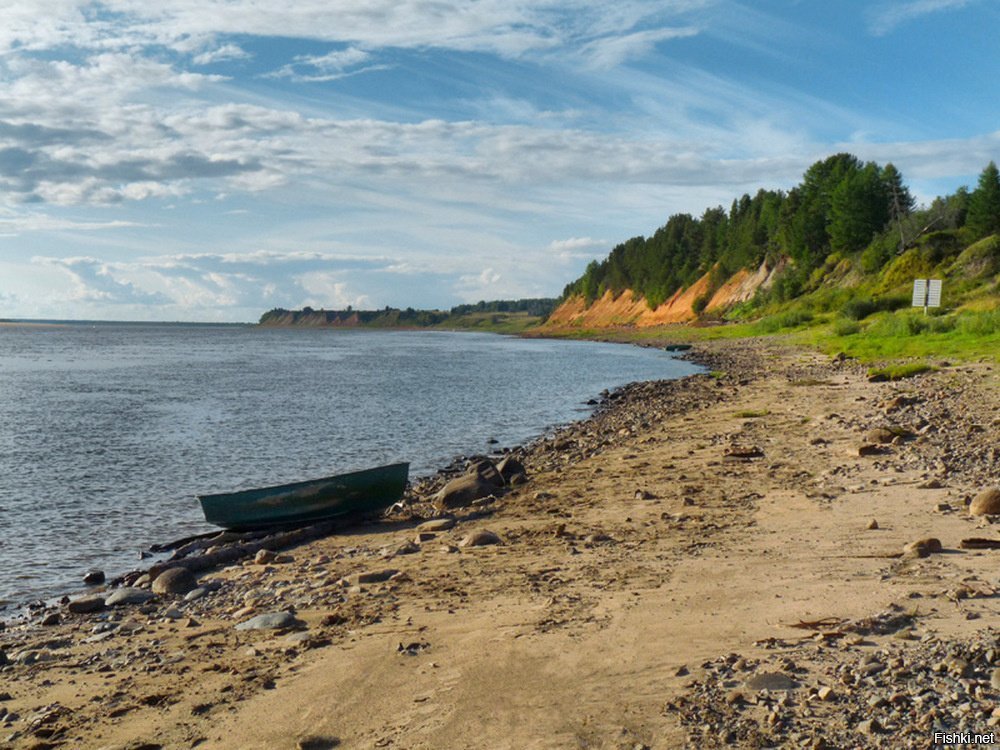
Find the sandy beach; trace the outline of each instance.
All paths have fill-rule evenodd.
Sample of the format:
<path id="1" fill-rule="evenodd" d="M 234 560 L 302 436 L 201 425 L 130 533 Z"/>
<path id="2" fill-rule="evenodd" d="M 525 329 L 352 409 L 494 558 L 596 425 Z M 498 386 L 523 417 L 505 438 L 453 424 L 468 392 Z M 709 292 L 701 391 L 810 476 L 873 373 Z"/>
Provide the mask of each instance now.
<path id="1" fill-rule="evenodd" d="M 141 578 L 133 602 L 101 607 L 114 590 L 95 586 L 88 604 L 61 605 L 0 633 L 0 748 L 290 748 L 480 748 L 929 747 L 936 731 L 992 733 L 1000 720 L 1000 648 L 996 644 L 1000 538 L 988 516 L 971 516 L 967 503 L 998 482 L 1000 415 L 996 373 L 989 364 L 941 363 L 936 371 L 900 382 L 869 382 L 863 367 L 765 341 L 700 344 L 693 355 L 712 371 L 679 381 L 635 385 L 613 395 L 592 418 L 516 452 L 529 480 L 448 514 L 456 523 L 417 527 L 442 515 L 430 500 L 445 478 L 417 483 L 406 507 L 377 522 L 285 549 L 268 549 L 226 567 L 198 572 L 195 594 L 153 593 Z"/>

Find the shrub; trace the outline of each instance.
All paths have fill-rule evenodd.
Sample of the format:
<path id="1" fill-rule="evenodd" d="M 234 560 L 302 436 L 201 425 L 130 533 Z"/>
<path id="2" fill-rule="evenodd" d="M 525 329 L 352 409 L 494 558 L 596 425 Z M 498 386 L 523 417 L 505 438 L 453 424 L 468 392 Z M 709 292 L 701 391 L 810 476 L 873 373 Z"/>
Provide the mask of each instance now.
<path id="1" fill-rule="evenodd" d="M 836 336 L 844 336 L 853 335 L 860 332 L 860 325 L 856 320 L 839 319 L 834 322 L 833 331 Z"/>

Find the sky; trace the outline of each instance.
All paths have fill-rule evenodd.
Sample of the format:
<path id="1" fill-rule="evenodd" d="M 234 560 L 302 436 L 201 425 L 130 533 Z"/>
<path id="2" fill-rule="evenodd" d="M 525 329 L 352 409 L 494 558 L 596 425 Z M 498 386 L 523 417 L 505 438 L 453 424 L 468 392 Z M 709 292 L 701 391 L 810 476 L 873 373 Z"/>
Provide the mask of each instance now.
<path id="1" fill-rule="evenodd" d="M 1000 159 L 1000 1 L 980 0 L 386 0 L 4 0 L 0 8 L 0 318 L 254 322 L 270 308 L 440 308 L 486 299 L 557 296 L 588 264 L 631 236 L 652 234 L 672 214 L 728 205 L 746 191 L 793 188 L 811 163 L 841 151 L 898 167 L 920 203 L 974 182 L 989 161 Z"/>

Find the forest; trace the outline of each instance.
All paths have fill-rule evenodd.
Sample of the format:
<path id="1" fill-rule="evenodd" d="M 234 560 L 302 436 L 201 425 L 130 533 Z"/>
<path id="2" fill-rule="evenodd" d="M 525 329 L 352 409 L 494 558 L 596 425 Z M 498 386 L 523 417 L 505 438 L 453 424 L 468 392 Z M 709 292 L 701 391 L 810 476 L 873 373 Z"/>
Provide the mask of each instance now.
<path id="1" fill-rule="evenodd" d="M 562 297 L 583 296 L 589 304 L 610 290 L 614 296 L 629 288 L 654 308 L 710 271 L 709 292 L 695 303 L 703 308 L 714 291 L 739 269 L 757 269 L 763 262 L 773 269 L 783 257 L 790 261 L 767 293 L 772 300 L 784 300 L 799 296 L 813 271 L 832 258 L 853 258 L 865 273 L 874 273 L 918 241 L 931 247 L 964 246 L 1000 231 L 1000 174 L 992 160 L 982 171 L 975 189 L 960 188 L 953 194 L 936 198 L 927 206 L 918 208 L 899 170 L 891 163 L 881 166 L 841 152 L 809 166 L 799 184 L 787 191 L 763 190 L 734 199 L 728 211 L 721 206 L 706 209 L 699 217 L 676 213 L 649 237 L 636 236 L 615 247 L 604 261 L 591 261 L 581 277 L 567 285 Z"/>

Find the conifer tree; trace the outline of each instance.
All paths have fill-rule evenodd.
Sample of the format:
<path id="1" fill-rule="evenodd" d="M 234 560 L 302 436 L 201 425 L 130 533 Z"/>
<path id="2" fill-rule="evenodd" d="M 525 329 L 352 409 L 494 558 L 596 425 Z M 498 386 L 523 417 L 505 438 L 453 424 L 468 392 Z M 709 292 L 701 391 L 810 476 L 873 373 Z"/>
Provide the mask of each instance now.
<path id="1" fill-rule="evenodd" d="M 977 238 L 1000 232 L 1000 172 L 992 160 L 980 175 L 977 188 L 970 194 L 966 224 L 973 236 Z"/>

